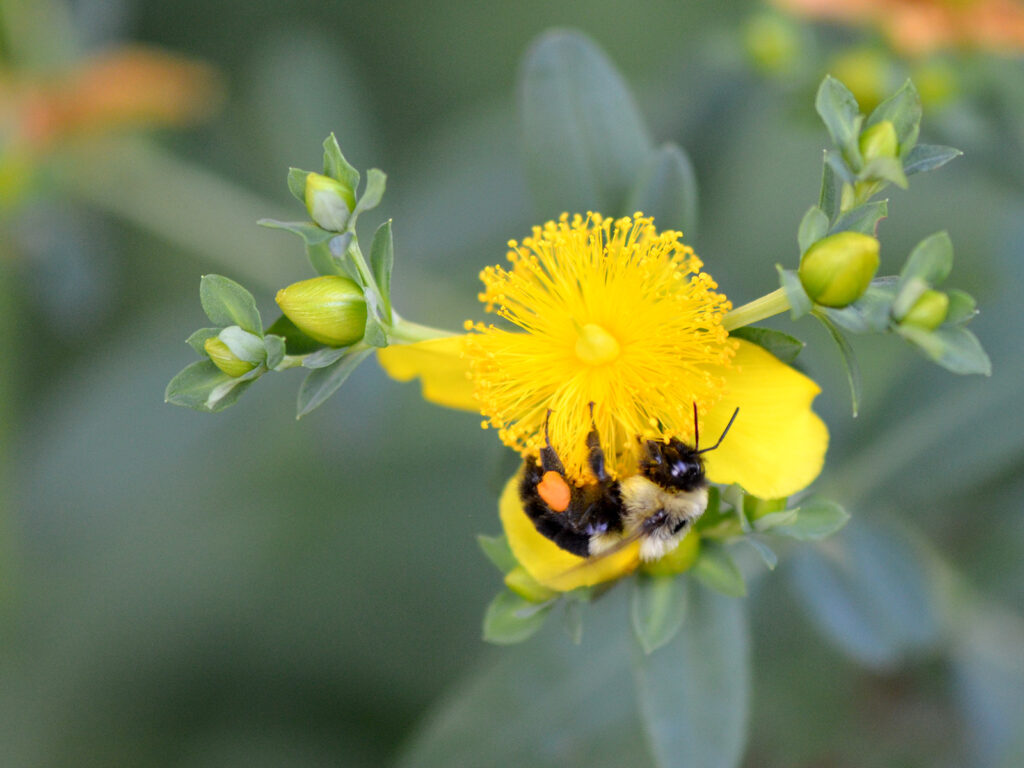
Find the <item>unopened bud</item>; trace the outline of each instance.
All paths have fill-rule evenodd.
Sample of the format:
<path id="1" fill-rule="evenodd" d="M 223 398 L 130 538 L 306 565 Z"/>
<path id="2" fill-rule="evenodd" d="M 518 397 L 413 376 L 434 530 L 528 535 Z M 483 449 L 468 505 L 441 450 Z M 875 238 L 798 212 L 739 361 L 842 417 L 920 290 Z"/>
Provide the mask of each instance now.
<path id="1" fill-rule="evenodd" d="M 205 340 L 204 348 L 210 359 L 223 373 L 235 378 L 242 376 L 255 368 L 256 364 L 241 359 L 233 353 L 229 347 L 218 337 L 214 336 Z"/>
<path id="2" fill-rule="evenodd" d="M 878 158 L 897 158 L 899 150 L 898 137 L 893 123 L 887 120 L 871 126 L 862 132 L 859 139 L 860 150 L 865 162 Z"/>
<path id="3" fill-rule="evenodd" d="M 317 341 L 332 347 L 346 346 L 363 338 L 367 317 L 367 311 L 365 299 L 359 287 L 351 280 L 338 276 L 321 276 L 296 283 L 279 291 L 275 299 L 282 311 L 303 333 Z"/>
<path id="4" fill-rule="evenodd" d="M 353 190 L 345 184 L 321 174 L 309 173 L 306 178 L 305 201 L 308 212 L 315 223 L 324 229 L 339 232 L 344 231 L 355 203 Z"/>
<path id="5" fill-rule="evenodd" d="M 536 603 L 543 603 L 559 594 L 538 582 L 520 565 L 507 573 L 504 580 L 506 585 L 510 590 L 526 600 Z"/>
<path id="6" fill-rule="evenodd" d="M 849 305 L 862 296 L 867 289 L 879 266 L 879 243 L 875 238 L 861 233 L 845 231 L 827 237 L 813 244 L 802 257 L 799 269 L 800 280 L 809 297 L 815 302 L 824 306 L 839 308 Z"/>
<path id="7" fill-rule="evenodd" d="M 946 320 L 949 306 L 949 298 L 947 294 L 937 290 L 926 290 L 918 299 L 902 319 L 901 325 L 909 325 L 929 331 L 934 330 Z"/>

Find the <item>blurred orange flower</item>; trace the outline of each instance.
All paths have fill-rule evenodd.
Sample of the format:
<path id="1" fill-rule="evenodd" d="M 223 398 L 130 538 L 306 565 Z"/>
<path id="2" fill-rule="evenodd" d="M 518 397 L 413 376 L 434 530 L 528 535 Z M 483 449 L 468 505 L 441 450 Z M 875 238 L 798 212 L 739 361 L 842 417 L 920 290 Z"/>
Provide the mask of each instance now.
<path id="1" fill-rule="evenodd" d="M 900 51 L 912 55 L 926 54 L 940 49 L 977 48 L 999 53 L 1014 54 L 1024 53 L 1024 5 L 1018 0 L 772 0 L 778 7 L 802 16 L 878 27 Z"/>

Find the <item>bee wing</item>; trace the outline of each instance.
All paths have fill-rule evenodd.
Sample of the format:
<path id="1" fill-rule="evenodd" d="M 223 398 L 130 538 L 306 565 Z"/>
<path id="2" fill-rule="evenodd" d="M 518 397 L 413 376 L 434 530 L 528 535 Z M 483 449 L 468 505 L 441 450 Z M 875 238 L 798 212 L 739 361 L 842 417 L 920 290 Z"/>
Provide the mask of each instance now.
<path id="1" fill-rule="evenodd" d="M 639 527 L 629 534 L 618 541 L 613 545 L 592 556 L 586 558 L 584 561 L 561 573 L 557 578 L 562 578 L 575 573 L 600 561 L 610 557 L 622 551 L 634 543 L 642 538 L 645 532 L 643 528 Z"/>

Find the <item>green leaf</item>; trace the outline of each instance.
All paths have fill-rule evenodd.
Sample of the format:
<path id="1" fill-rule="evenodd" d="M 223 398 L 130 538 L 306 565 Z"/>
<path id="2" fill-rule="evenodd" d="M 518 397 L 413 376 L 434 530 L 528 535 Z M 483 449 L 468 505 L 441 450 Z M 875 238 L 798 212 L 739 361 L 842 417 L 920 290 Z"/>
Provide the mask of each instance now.
<path id="1" fill-rule="evenodd" d="M 644 730 L 659 768 L 734 768 L 741 763 L 747 731 L 750 690 L 749 636 L 742 602 L 700 588 L 688 580 L 690 592 L 688 612 L 683 626 L 670 643 L 650 656 L 636 655 L 634 666 L 634 678 Z M 622 765 L 636 765 L 631 760 Z"/>
<path id="2" fill-rule="evenodd" d="M 538 605 L 530 602 L 507 589 L 497 595 L 487 608 L 483 624 L 483 639 L 488 642 L 504 645 L 519 643 L 529 638 L 541 628 L 554 601 Z"/>
<path id="3" fill-rule="evenodd" d="M 287 355 L 305 355 L 325 347 L 325 345 L 307 336 L 286 316 L 282 314 L 266 331 L 267 334 L 273 334 L 285 339 Z"/>
<path id="4" fill-rule="evenodd" d="M 818 205 L 827 218 L 829 223 L 835 218 L 838 213 L 840 203 L 838 189 L 839 182 L 834 169 L 828 161 L 829 154 L 827 150 L 824 156 L 821 187 Z"/>
<path id="5" fill-rule="evenodd" d="M 963 154 L 960 150 L 946 146 L 919 144 L 911 149 L 903 159 L 903 169 L 906 176 L 933 170 L 941 167 L 953 159 Z"/>
<path id="6" fill-rule="evenodd" d="M 305 206 L 305 194 L 306 180 L 310 172 L 293 167 L 289 168 L 287 180 L 289 190 L 294 197 Z"/>
<path id="7" fill-rule="evenodd" d="M 913 654 L 931 648 L 940 638 L 936 597 L 931 588 L 932 579 L 922 551 L 898 530 L 867 525 L 862 520 L 826 542 L 797 549 L 788 563 L 789 582 L 814 623 L 834 644 L 861 663 L 874 668 L 895 668 Z"/>
<path id="8" fill-rule="evenodd" d="M 869 161 L 858 175 L 863 180 L 877 180 L 890 182 L 903 189 L 907 189 L 909 185 L 900 160 L 890 157 L 878 157 Z"/>
<path id="9" fill-rule="evenodd" d="M 781 526 L 789 526 L 796 522 L 797 518 L 797 509 L 784 509 L 777 512 L 768 513 L 754 519 L 752 525 L 754 530 L 760 532 L 772 531 L 774 529 Z"/>
<path id="10" fill-rule="evenodd" d="M 382 200 L 386 186 L 386 174 L 378 169 L 372 168 L 367 171 L 366 186 L 357 202 L 350 221 L 350 228 L 354 227 L 354 223 L 360 214 L 376 208 Z"/>
<path id="11" fill-rule="evenodd" d="M 807 314 L 813 309 L 813 303 L 806 293 L 796 271 L 786 270 L 780 265 L 776 265 L 780 280 L 780 284 L 784 291 L 791 308 L 791 316 L 794 321 Z"/>
<path id="12" fill-rule="evenodd" d="M 204 345 L 206 340 L 217 336 L 222 329 L 218 327 L 209 327 L 207 328 L 202 328 L 194 332 L 186 341 L 193 349 L 195 352 L 205 358 L 208 357 Z"/>
<path id="13" fill-rule="evenodd" d="M 820 320 L 827 330 L 839 349 L 850 388 L 852 412 L 853 417 L 857 417 L 859 410 L 859 405 L 861 397 L 861 375 L 855 354 L 849 342 L 828 316 L 822 312 L 815 310 L 814 316 Z"/>
<path id="14" fill-rule="evenodd" d="M 635 636 L 645 654 L 649 654 L 671 641 L 682 626 L 686 614 L 687 600 L 687 592 L 684 581 L 675 575 L 655 576 L 640 574 L 633 581 L 634 585 L 631 595 L 631 621 Z"/>
<path id="15" fill-rule="evenodd" d="M 283 222 L 268 218 L 260 219 L 257 223 L 264 227 L 292 232 L 302 238 L 305 245 L 307 257 L 315 272 L 319 275 L 346 275 L 345 271 L 340 264 L 332 255 L 328 247 L 330 241 L 336 234 L 323 229 L 310 222 Z"/>
<path id="16" fill-rule="evenodd" d="M 916 278 L 931 286 L 939 285 L 946 280 L 952 269 L 953 263 L 953 244 L 947 232 L 941 231 L 926 238 L 915 246 L 901 272 L 897 290 L 902 293 L 903 287 Z"/>
<path id="17" fill-rule="evenodd" d="M 978 312 L 974 298 L 965 292 L 957 289 L 951 289 L 946 292 L 949 298 L 949 305 L 945 323 L 953 325 L 965 323 L 975 316 Z"/>
<path id="18" fill-rule="evenodd" d="M 843 215 L 832 227 L 832 232 L 849 231 L 858 232 L 876 237 L 878 222 L 888 216 L 887 205 L 889 200 L 881 200 L 866 203 L 855 208 Z"/>
<path id="19" fill-rule="evenodd" d="M 328 367 L 346 355 L 349 351 L 348 347 L 336 348 L 324 347 L 304 356 L 302 362 L 302 367 L 309 369 L 319 369 Z"/>
<path id="20" fill-rule="evenodd" d="M 370 268 L 379 290 L 383 305 L 384 319 L 389 325 L 392 321 L 392 311 L 390 297 L 390 282 L 394 259 L 392 224 L 390 218 L 378 228 L 371 243 Z"/>
<path id="21" fill-rule="evenodd" d="M 730 336 L 748 341 L 761 347 L 769 352 L 782 362 L 791 365 L 796 359 L 805 346 L 804 342 L 786 333 L 772 329 L 747 326 L 730 331 Z"/>
<path id="22" fill-rule="evenodd" d="M 899 326 L 897 330 L 901 336 L 912 343 L 928 357 L 942 367 L 954 373 L 965 375 L 980 374 L 990 376 L 992 371 L 991 362 L 980 342 L 975 335 L 962 326 L 943 326 L 932 332 L 910 326 Z"/>
<path id="23" fill-rule="evenodd" d="M 507 538 L 504 534 L 495 536 L 477 535 L 477 542 L 484 554 L 497 569 L 504 574 L 516 568 L 518 563 L 509 546 Z"/>
<path id="24" fill-rule="evenodd" d="M 744 537 L 742 541 L 754 549 L 769 570 L 774 570 L 778 563 L 778 557 L 768 544 L 758 535 L 751 534 Z"/>
<path id="25" fill-rule="evenodd" d="M 878 105 L 866 121 L 866 128 L 888 119 L 895 128 L 901 155 L 906 155 L 912 150 L 917 140 L 922 114 L 922 109 L 920 97 L 913 83 L 908 79 L 895 94 Z"/>
<path id="26" fill-rule="evenodd" d="M 681 230 L 689 241 L 695 237 L 698 219 L 698 193 L 695 173 L 689 158 L 679 146 L 673 143 L 667 143 L 652 151 L 633 185 L 624 213 L 640 211 L 653 217 L 659 230 L 672 229 Z"/>
<path id="27" fill-rule="evenodd" d="M 824 539 L 841 530 L 850 519 L 849 514 L 838 503 L 819 497 L 811 497 L 792 510 L 794 517 L 793 521 L 771 529 L 773 534 L 781 535 L 803 541 Z"/>
<path id="28" fill-rule="evenodd" d="M 816 110 L 823 121 L 834 143 L 841 148 L 846 156 L 851 159 L 859 159 L 859 149 L 857 145 L 859 130 L 859 107 L 855 98 L 848 88 L 838 80 L 829 75 L 825 77 L 818 89 L 815 102 Z"/>
<path id="29" fill-rule="evenodd" d="M 822 238 L 828 233 L 830 220 L 823 210 L 817 206 L 812 206 L 803 217 L 798 229 L 798 246 L 802 255 L 809 247 Z"/>
<path id="30" fill-rule="evenodd" d="M 843 308 L 818 307 L 818 311 L 826 315 L 837 325 L 852 333 L 883 333 L 889 328 L 895 292 L 896 279 L 892 277 L 884 277 L 875 279 L 862 297 L 853 304 Z"/>
<path id="31" fill-rule="evenodd" d="M 746 595 L 746 588 L 743 575 L 723 545 L 703 538 L 701 545 L 701 550 L 692 570 L 693 574 L 705 585 L 725 595 L 732 597 L 741 597 Z"/>
<path id="32" fill-rule="evenodd" d="M 232 353 L 241 360 L 256 364 L 264 362 L 266 358 L 266 349 L 261 337 L 243 330 L 236 325 L 225 328 L 218 334 L 219 339 L 227 346 Z"/>
<path id="33" fill-rule="evenodd" d="M 840 152 L 836 150 L 826 150 L 825 155 L 825 163 L 831 170 L 835 178 L 844 183 L 853 184 L 856 180 L 856 175 L 850 168 Z M 841 202 L 840 196 L 839 202 Z"/>
<path id="34" fill-rule="evenodd" d="M 200 294 L 202 306 L 209 319 L 216 325 L 221 326 L 238 325 L 243 329 L 259 336 L 263 334 L 262 323 L 252 294 L 239 284 L 223 276 L 212 274 L 201 277 Z"/>
<path id="35" fill-rule="evenodd" d="M 362 349 L 351 353 L 329 366 L 311 371 L 299 389 L 298 400 L 297 417 L 301 418 L 319 406 L 332 394 L 336 391 L 367 356 L 372 353 L 373 349 Z"/>
<path id="36" fill-rule="evenodd" d="M 360 173 L 352 166 L 348 162 L 341 151 L 333 131 L 325 140 L 323 144 L 324 152 L 324 174 L 346 185 L 353 191 L 359 187 Z"/>
<path id="37" fill-rule="evenodd" d="M 566 599 L 561 601 L 563 606 L 563 626 L 570 640 L 573 644 L 578 646 L 582 643 L 583 633 L 583 601 L 572 599 Z"/>
<path id="38" fill-rule="evenodd" d="M 607 57 L 589 38 L 577 32 L 558 30 L 544 33 L 527 53 L 519 78 L 520 112 L 523 130 L 527 178 L 534 198 L 543 215 L 553 215 L 562 211 L 600 211 L 610 215 L 628 213 L 623 208 L 638 172 L 651 152 L 652 142 L 627 86 Z"/>
<path id="39" fill-rule="evenodd" d="M 193 363 L 177 374 L 168 385 L 165 391 L 165 402 L 207 412 L 216 412 L 233 404 L 247 387 L 259 376 L 259 368 L 244 377 L 234 378 L 220 371 L 209 359 Z"/>
<path id="40" fill-rule="evenodd" d="M 282 362 L 286 352 L 286 341 L 284 337 L 268 333 L 264 336 L 264 340 L 266 355 L 266 365 L 268 369 L 273 370 Z"/>

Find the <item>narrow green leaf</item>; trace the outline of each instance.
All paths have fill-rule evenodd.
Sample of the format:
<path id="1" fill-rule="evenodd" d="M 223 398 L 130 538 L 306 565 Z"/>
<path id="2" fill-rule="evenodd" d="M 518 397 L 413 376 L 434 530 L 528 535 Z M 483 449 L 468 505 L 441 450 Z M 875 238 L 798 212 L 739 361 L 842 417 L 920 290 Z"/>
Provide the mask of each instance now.
<path id="1" fill-rule="evenodd" d="M 846 161 L 838 150 L 827 150 L 825 153 L 825 164 L 829 167 L 836 178 L 842 183 L 853 184 L 856 180 L 856 174 L 851 170 Z M 838 212 L 838 204 L 837 203 L 836 208 Z M 841 202 L 841 196 L 839 201 Z"/>
<path id="2" fill-rule="evenodd" d="M 950 161 L 963 154 L 960 150 L 946 146 L 919 144 L 912 148 L 903 159 L 903 169 L 906 176 L 933 170 L 943 166 Z"/>
<path id="3" fill-rule="evenodd" d="M 911 151 L 916 143 L 922 116 L 922 107 L 920 97 L 913 83 L 908 79 L 895 94 L 878 105 L 866 121 L 866 128 L 886 120 L 892 123 L 895 128 L 901 155 L 905 155 Z"/>
<path id="4" fill-rule="evenodd" d="M 889 328 L 895 295 L 896 278 L 884 277 L 875 279 L 862 297 L 853 304 L 840 309 L 834 308 L 819 307 L 818 311 L 826 315 L 838 326 L 853 333 L 883 333 Z"/>
<path id="5" fill-rule="evenodd" d="M 262 323 L 252 294 L 239 284 L 223 276 L 212 274 L 201 277 L 200 296 L 204 311 L 213 323 L 220 326 L 238 325 L 243 329 L 259 336 L 263 334 Z"/>
<path id="6" fill-rule="evenodd" d="M 780 284 L 784 291 L 791 308 L 791 317 L 795 320 L 808 314 L 813 309 L 813 304 L 807 295 L 796 271 L 784 269 L 781 265 L 776 265 L 780 280 Z"/>
<path id="7" fill-rule="evenodd" d="M 947 279 L 953 267 L 953 244 L 947 232 L 940 231 L 924 239 L 915 246 L 901 272 L 897 290 L 902 293 L 903 287 L 916 278 L 931 286 L 939 285 Z"/>
<path id="8" fill-rule="evenodd" d="M 822 82 L 818 90 L 815 102 L 816 110 L 823 121 L 834 143 L 843 150 L 848 157 L 859 157 L 859 150 L 857 144 L 859 129 L 858 121 L 859 107 L 855 98 L 848 88 L 838 80 L 829 75 Z"/>
<path id="9" fill-rule="evenodd" d="M 583 601 L 571 599 L 566 599 L 561 601 L 563 608 L 563 626 L 570 640 L 574 645 L 578 646 L 582 643 L 583 635 Z"/>
<path id="10" fill-rule="evenodd" d="M 801 255 L 806 252 L 808 248 L 827 234 L 829 229 L 830 220 L 823 210 L 817 206 L 812 206 L 806 213 L 802 219 L 798 229 L 798 243 Z"/>
<path id="11" fill-rule="evenodd" d="M 723 545 L 704 539 L 701 543 L 701 550 L 692 572 L 703 584 L 725 595 L 733 597 L 741 597 L 746 595 L 746 588 L 743 575 Z"/>
<path id="12" fill-rule="evenodd" d="M 305 206 L 305 194 L 306 180 L 310 172 L 293 167 L 289 168 L 287 180 L 289 190 L 294 197 Z"/>
<path id="13" fill-rule="evenodd" d="M 786 333 L 772 329 L 747 326 L 730 331 L 730 336 L 748 341 L 762 347 L 784 363 L 792 364 L 796 359 L 805 346 L 804 342 Z"/>
<path id="14" fill-rule="evenodd" d="M 651 576 L 642 574 L 635 578 L 631 598 L 631 618 L 634 634 L 645 654 L 649 654 L 671 641 L 682 626 L 686 614 L 687 592 L 684 580 L 678 578 L 675 574 L 664 576 Z"/>
<path id="15" fill-rule="evenodd" d="M 876 180 L 890 182 L 903 189 L 907 189 L 909 185 L 900 160 L 890 157 L 878 157 L 869 161 L 860 172 L 859 177 L 863 180 Z"/>
<path id="16" fill-rule="evenodd" d="M 821 187 L 818 206 L 826 216 L 830 224 L 835 219 L 838 213 L 840 204 L 838 187 L 839 181 L 832 166 L 828 161 L 828 151 L 824 155 Z"/>
<path id="17" fill-rule="evenodd" d="M 797 518 L 797 509 L 785 509 L 783 510 L 763 515 L 754 519 L 752 525 L 754 530 L 760 532 L 771 531 L 776 528 L 782 526 L 789 526 L 796 522 Z"/>
<path id="18" fill-rule="evenodd" d="M 781 535 L 803 541 L 824 539 L 841 530 L 849 520 L 850 516 L 840 505 L 832 501 L 818 497 L 812 497 L 802 502 L 799 506 L 792 510 L 794 517 L 791 522 L 771 529 L 773 534 Z"/>
<path id="19" fill-rule="evenodd" d="M 679 146 L 672 142 L 661 146 L 651 152 L 634 184 L 623 213 L 643 212 L 653 217 L 659 230 L 672 229 L 681 230 L 690 242 L 695 237 L 698 219 L 698 193 L 695 173 L 689 158 Z"/>
<path id="20" fill-rule="evenodd" d="M 774 570 L 778 563 L 778 557 L 772 548 L 758 535 L 747 535 L 741 540 L 752 547 L 759 556 L 766 567 L 770 570 Z"/>
<path id="21" fill-rule="evenodd" d="M 951 289 L 946 292 L 949 297 L 949 305 L 946 319 L 946 323 L 953 325 L 966 323 L 978 313 L 975 300 L 972 296 L 963 291 L 956 289 Z"/>
<path id="22" fill-rule="evenodd" d="M 392 320 L 392 311 L 390 297 L 390 282 L 394 259 L 392 227 L 392 221 L 389 219 L 378 228 L 371 243 L 370 268 L 380 292 L 384 315 L 383 320 L 390 324 Z"/>
<path id="23" fill-rule="evenodd" d="M 483 639 L 488 642 L 504 645 L 519 643 L 529 638 L 541 628 L 553 603 L 546 603 L 538 610 L 536 605 L 508 590 L 504 590 L 497 595 L 487 608 L 483 624 Z"/>
<path id="24" fill-rule="evenodd" d="M 746 739 L 750 694 L 749 637 L 743 603 L 702 588 L 689 581 L 689 611 L 682 627 L 669 644 L 650 656 L 635 654 L 634 677 L 643 727 L 659 768 L 734 768 L 740 764 Z"/>
<path id="25" fill-rule="evenodd" d="M 215 413 L 225 409 L 235 403 L 249 386 L 264 372 L 265 368 L 259 367 L 241 377 L 234 378 L 215 387 L 211 390 L 204 407 L 208 412 Z"/>
<path id="26" fill-rule="evenodd" d="M 367 356 L 372 353 L 373 349 L 364 349 L 353 352 L 329 366 L 311 371 L 299 389 L 298 400 L 297 417 L 301 418 L 319 406 L 332 394 L 336 391 Z"/>
<path id="27" fill-rule="evenodd" d="M 284 337 L 267 333 L 264 337 L 265 348 L 266 352 L 266 365 L 268 369 L 273 370 L 282 362 L 286 352 L 286 341 Z"/>
<path id="28" fill-rule="evenodd" d="M 878 222 L 888 216 L 887 205 L 889 200 L 880 200 L 866 203 L 846 213 L 832 226 L 832 232 L 849 231 L 858 232 L 876 237 Z"/>
<path id="29" fill-rule="evenodd" d="M 933 590 L 931 575 L 921 550 L 899 530 L 868 525 L 860 519 L 840 534 L 817 545 L 797 548 L 788 563 L 789 582 L 815 624 L 834 644 L 861 663 L 874 668 L 892 668 L 904 662 L 909 656 L 934 646 L 939 639 L 939 621 L 936 595 Z"/>
<path id="30" fill-rule="evenodd" d="M 349 351 L 348 347 L 336 348 L 324 347 L 304 356 L 302 362 L 302 367 L 309 369 L 319 369 L 328 367 L 346 355 Z"/>
<path id="31" fill-rule="evenodd" d="M 358 188 L 360 177 L 359 173 L 345 158 L 333 132 L 323 142 L 324 154 L 324 174 L 347 185 L 353 191 Z"/>
<path id="32" fill-rule="evenodd" d="M 357 202 L 350 221 L 350 228 L 354 226 L 355 219 L 362 213 L 376 208 L 382 200 L 386 186 L 386 174 L 378 169 L 372 168 L 367 171 L 366 186 Z"/>
<path id="33" fill-rule="evenodd" d="M 323 229 L 313 223 L 301 221 L 286 222 L 268 218 L 263 218 L 257 221 L 258 225 L 268 228 L 287 231 L 297 235 L 308 245 L 314 245 L 326 242 L 336 235 L 334 233 Z"/>
<path id="34" fill-rule="evenodd" d="M 306 355 L 319 349 L 324 348 L 324 344 L 309 337 L 296 327 L 291 320 L 282 314 L 266 331 L 267 334 L 274 334 L 285 339 L 286 347 L 286 353 L 292 355 Z"/>
<path id="35" fill-rule="evenodd" d="M 610 215 L 621 214 L 631 188 L 653 145 L 625 82 L 605 55 L 589 38 L 577 32 L 560 30 L 545 32 L 528 51 L 519 77 L 520 113 L 523 130 L 527 178 L 534 198 L 543 215 L 554 215 L 562 211 L 600 211 Z"/>
<path id="36" fill-rule="evenodd" d="M 507 538 L 503 533 L 496 536 L 477 535 L 477 542 L 484 554 L 497 569 L 504 574 L 516 568 L 518 563 L 509 546 Z"/>
<path id="37" fill-rule="evenodd" d="M 855 419 L 858 415 L 861 396 L 861 375 L 855 354 L 848 340 L 825 313 L 816 310 L 813 315 L 820 320 L 827 330 L 839 349 L 847 376 L 850 389 L 852 410 L 852 414 Z"/>
<path id="38" fill-rule="evenodd" d="M 989 376 L 992 370 L 990 359 L 976 336 L 963 326 L 943 326 L 932 332 L 910 326 L 901 326 L 897 329 L 901 336 L 912 343 L 928 357 L 942 367 L 954 373 L 965 375 L 979 374 Z"/>
<path id="39" fill-rule="evenodd" d="M 206 340 L 217 336 L 220 332 L 222 328 L 216 327 L 200 328 L 192 334 L 186 341 L 193 349 L 196 353 L 205 358 L 208 357 L 204 345 Z"/>
<path id="40" fill-rule="evenodd" d="M 242 377 L 234 378 L 221 371 L 207 358 L 189 365 L 175 376 L 168 385 L 165 391 L 165 402 L 207 412 L 214 412 L 222 410 L 235 402 L 241 394 L 262 373 L 261 369 L 257 369 Z"/>

